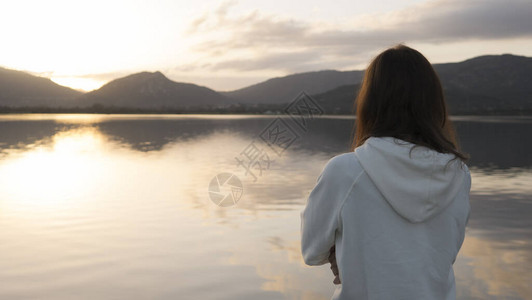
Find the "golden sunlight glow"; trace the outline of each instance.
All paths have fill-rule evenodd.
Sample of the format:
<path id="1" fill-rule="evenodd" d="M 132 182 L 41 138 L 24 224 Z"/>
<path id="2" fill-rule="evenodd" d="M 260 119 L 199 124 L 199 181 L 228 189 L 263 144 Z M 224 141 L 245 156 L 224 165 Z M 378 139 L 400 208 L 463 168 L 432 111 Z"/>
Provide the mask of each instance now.
<path id="1" fill-rule="evenodd" d="M 93 128 L 85 128 L 59 133 L 52 137 L 53 143 L 49 146 L 44 145 L 23 153 L 16 159 L 11 160 L 1 168 L 1 178 L 6 194 L 19 195 L 15 198 L 19 206 L 22 202 L 25 207 L 29 208 L 50 207 L 48 206 L 59 207 L 65 204 L 68 200 L 84 191 L 95 188 L 90 183 L 100 172 L 97 163 L 95 166 L 93 157 L 95 151 L 102 145 L 103 135 Z"/>
<path id="2" fill-rule="evenodd" d="M 76 89 L 91 90 L 100 86 L 103 82 L 99 81 L 98 75 L 124 70 L 133 70 L 137 71 L 157 69 L 173 66 L 174 62 L 169 63 L 169 59 L 179 52 L 183 44 L 180 37 L 181 32 L 186 28 L 190 13 L 180 7 L 184 1 L 172 2 L 162 5 L 155 5 L 147 1 L 132 2 L 123 0 L 111 1 L 96 0 L 92 1 L 74 1 L 60 0 L 42 1 L 30 0 L 28 1 L 13 1 L 2 3 L 2 16 L 0 26 L 5 29 L 2 33 L 3 46 L 1 51 L 0 66 L 11 69 L 27 71 L 33 73 L 45 73 L 56 82 Z"/>
<path id="3" fill-rule="evenodd" d="M 105 84 L 105 81 L 98 80 L 90 78 L 72 77 L 52 77 L 51 80 L 60 85 L 69 87 L 74 89 L 79 90 L 86 92 L 94 90 L 99 88 Z"/>

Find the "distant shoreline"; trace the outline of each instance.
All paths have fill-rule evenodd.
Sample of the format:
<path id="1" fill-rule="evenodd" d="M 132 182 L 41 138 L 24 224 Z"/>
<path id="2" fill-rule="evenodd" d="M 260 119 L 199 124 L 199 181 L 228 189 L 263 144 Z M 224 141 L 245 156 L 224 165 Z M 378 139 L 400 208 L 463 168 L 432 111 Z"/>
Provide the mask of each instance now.
<path id="1" fill-rule="evenodd" d="M 23 109 L 11 108 L 7 110 L 0 108 L 0 116 L 23 114 L 48 114 L 52 115 L 55 114 L 62 115 L 74 114 L 113 115 L 161 115 L 213 115 L 211 116 L 219 115 L 263 116 L 289 116 L 282 111 L 274 111 L 270 112 L 254 111 L 241 112 L 227 111 L 171 111 L 132 109 L 107 111 L 107 110 L 77 109 L 31 109 L 27 108 Z M 448 114 L 452 117 L 481 117 L 485 116 L 506 117 L 532 117 L 532 111 L 496 111 L 488 113 L 484 112 L 480 113 L 469 113 Z M 355 114 L 335 113 L 326 113 L 320 116 L 323 117 L 355 118 Z"/>

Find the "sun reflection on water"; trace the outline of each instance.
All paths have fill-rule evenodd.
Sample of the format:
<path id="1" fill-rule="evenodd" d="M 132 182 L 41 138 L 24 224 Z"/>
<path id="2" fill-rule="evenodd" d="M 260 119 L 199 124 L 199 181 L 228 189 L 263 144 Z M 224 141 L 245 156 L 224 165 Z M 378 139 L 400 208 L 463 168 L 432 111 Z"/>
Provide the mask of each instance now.
<path id="1" fill-rule="evenodd" d="M 276 160 L 256 183 L 236 166 L 234 158 L 270 120 L 265 117 L 151 116 L 41 115 L 0 117 L 0 124 L 4 126 L 0 160 L 0 284 L 0 298 L 38 298 L 69 299 L 73 292 L 100 299 L 117 295 L 132 299 L 184 297 L 202 299 L 230 298 L 235 299 L 329 299 L 334 289 L 329 267 L 313 268 L 304 265 L 299 248 L 299 213 L 324 164 L 344 146 L 341 137 L 331 136 L 330 131 L 310 132 L 302 142 L 304 146 L 292 148 Z M 532 176 L 528 168 L 506 168 L 484 169 L 472 166 L 472 215 L 463 249 L 455 265 L 459 298 L 495 299 L 512 297 L 526 299 L 531 297 L 529 268 L 532 264 L 529 214 Z M 236 173 L 244 184 L 244 196 L 234 207 L 222 208 L 213 204 L 208 197 L 208 184 L 214 175 L 224 171 Z"/>
<path id="2" fill-rule="evenodd" d="M 13 158 L 3 163 L 0 169 L 0 179 L 2 183 L 3 192 L 13 196 L 6 199 L 17 200 L 17 205 L 31 206 L 35 207 L 44 206 L 59 206 L 65 204 L 71 195 L 80 194 L 84 191 L 93 187 L 91 181 L 102 174 L 102 164 L 98 165 L 98 161 L 94 159 L 105 140 L 104 136 L 94 128 L 87 127 L 65 132 L 60 132 L 53 136 L 49 145 L 40 145 L 26 152 L 14 153 Z"/>

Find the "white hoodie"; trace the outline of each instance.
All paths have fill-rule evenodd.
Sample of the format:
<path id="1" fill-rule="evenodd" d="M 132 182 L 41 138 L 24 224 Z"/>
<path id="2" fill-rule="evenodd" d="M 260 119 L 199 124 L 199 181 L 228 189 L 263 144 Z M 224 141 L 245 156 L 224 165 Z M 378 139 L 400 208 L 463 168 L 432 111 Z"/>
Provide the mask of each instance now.
<path id="1" fill-rule="evenodd" d="M 341 284 L 337 287 L 331 299 L 455 299 L 455 280 L 452 266 L 464 239 L 465 228 L 470 214 L 469 197 L 471 178 L 467 166 L 457 158 L 446 165 L 449 160 L 454 158 L 454 154 L 444 154 L 422 146 L 414 147 L 409 158 L 410 149 L 414 144 L 391 137 L 371 137 L 353 151 L 333 157 L 326 165 L 309 197 L 306 207 L 301 213 L 302 252 L 305 263 L 309 265 L 320 265 L 328 263 L 329 249 L 336 244 L 336 256 Z"/>

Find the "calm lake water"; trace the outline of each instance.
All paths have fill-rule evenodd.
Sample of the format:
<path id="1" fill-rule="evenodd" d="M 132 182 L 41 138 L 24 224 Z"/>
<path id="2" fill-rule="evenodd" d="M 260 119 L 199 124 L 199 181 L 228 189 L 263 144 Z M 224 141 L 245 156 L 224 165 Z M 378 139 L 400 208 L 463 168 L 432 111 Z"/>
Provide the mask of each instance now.
<path id="1" fill-rule="evenodd" d="M 309 121 L 306 133 L 289 118 L 281 119 L 299 136 L 280 156 L 261 141 L 260 135 L 276 118 L 272 116 L 118 116 L 95 115 L 0 115 L 0 299 L 329 299 L 335 287 L 328 266 L 306 267 L 300 255 L 300 212 L 325 162 L 333 156 L 347 151 L 353 118 L 327 117 Z M 471 216 L 464 245 L 455 265 L 458 299 L 532 299 L 532 117 L 456 117 L 455 122 L 462 148 L 473 157 L 468 164 L 472 173 Z M 209 184 L 216 175 L 223 172 L 235 174 L 243 185 L 243 194 L 237 204 L 229 207 L 216 206 L 209 197 Z M 250 149 L 261 151 L 261 164 L 248 172 L 236 161 L 251 154 Z"/>

